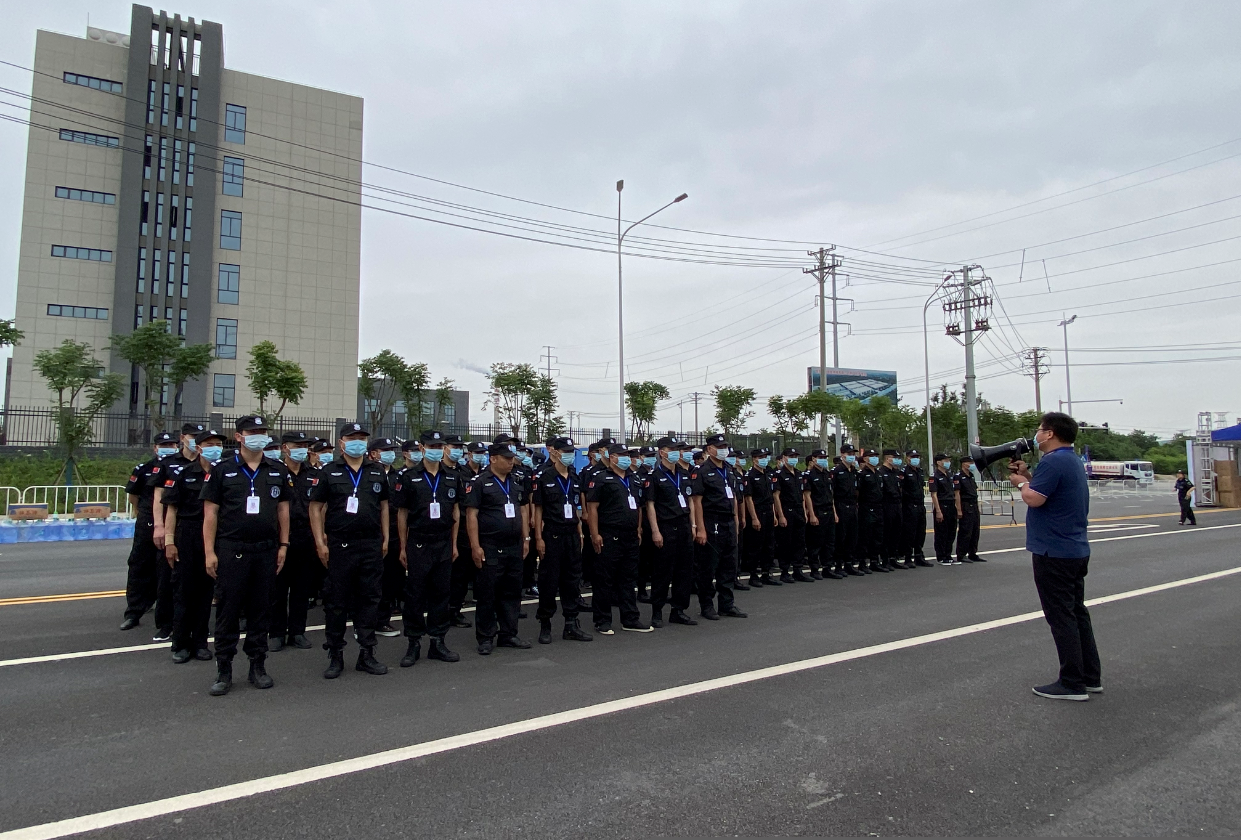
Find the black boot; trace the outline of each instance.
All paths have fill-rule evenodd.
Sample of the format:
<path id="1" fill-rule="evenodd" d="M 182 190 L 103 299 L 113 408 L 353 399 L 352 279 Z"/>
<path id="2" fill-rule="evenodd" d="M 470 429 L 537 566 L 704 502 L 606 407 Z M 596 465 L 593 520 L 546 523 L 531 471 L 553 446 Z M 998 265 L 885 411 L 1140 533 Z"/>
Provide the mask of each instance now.
<path id="1" fill-rule="evenodd" d="M 863 576 L 864 573 L 851 564 L 846 564 L 843 568 L 846 575 L 851 576 Z"/>
<path id="2" fill-rule="evenodd" d="M 537 640 L 539 644 L 552 644 L 552 628 L 550 619 L 540 619 L 540 631 Z"/>
<path id="3" fill-rule="evenodd" d="M 419 659 L 421 654 L 421 645 L 419 637 L 412 637 L 409 639 L 407 651 L 403 658 L 399 661 L 399 666 L 403 668 L 413 667 Z"/>
<path id="4" fill-rule="evenodd" d="M 750 591 L 751 586 L 744 583 L 738 578 L 734 580 L 733 586 L 734 590 L 743 591 Z"/>
<path id="5" fill-rule="evenodd" d="M 762 582 L 764 586 L 781 586 L 782 582 L 768 573 L 764 573 L 761 578 Z"/>
<path id="6" fill-rule="evenodd" d="M 228 693 L 231 687 L 232 681 L 232 669 L 231 662 L 221 661 L 217 663 L 218 671 L 216 680 L 209 690 L 210 696 L 222 696 Z"/>
<path id="7" fill-rule="evenodd" d="M 694 626 L 699 623 L 693 619 L 682 610 L 674 608 L 671 613 L 668 620 L 669 624 L 679 624 L 689 626 Z"/>
<path id="8" fill-rule="evenodd" d="M 451 626 L 459 628 L 471 628 L 473 625 L 469 620 L 465 619 L 460 609 L 458 609 L 452 613 L 450 620 Z"/>
<path id="9" fill-rule="evenodd" d="M 579 641 L 586 642 L 593 641 L 593 636 L 581 629 L 579 619 L 575 617 L 571 620 L 566 619 L 562 637 L 565 640 Z"/>
<path id="10" fill-rule="evenodd" d="M 760 588 L 765 585 L 761 576 L 757 573 L 752 573 L 749 580 L 749 585 L 753 588 Z"/>
<path id="11" fill-rule="evenodd" d="M 662 608 L 658 609 L 653 609 L 650 625 L 655 628 L 662 628 L 664 625 L 662 614 L 663 613 Z"/>
<path id="12" fill-rule="evenodd" d="M 179 664 L 183 664 L 189 661 L 193 658 L 193 652 L 188 649 L 180 649 L 173 651 L 172 658 L 174 663 Z"/>
<path id="13" fill-rule="evenodd" d="M 377 661 L 374 656 L 373 649 L 362 647 L 354 670 L 365 672 L 374 675 L 385 675 L 388 671 L 387 666 Z"/>
<path id="14" fill-rule="evenodd" d="M 329 664 L 323 675 L 325 679 L 335 679 L 341 676 L 344 668 L 343 659 L 343 651 L 337 650 L 333 650 L 329 652 Z"/>
<path id="15" fill-rule="evenodd" d="M 448 649 L 443 638 L 433 636 L 430 640 L 428 652 L 428 659 L 432 659 L 445 662 L 456 662 L 460 660 L 460 655 Z"/>
<path id="16" fill-rule="evenodd" d="M 259 689 L 267 689 L 274 686 L 274 680 L 265 672 L 265 660 L 262 658 L 251 659 L 248 679 L 250 683 Z"/>

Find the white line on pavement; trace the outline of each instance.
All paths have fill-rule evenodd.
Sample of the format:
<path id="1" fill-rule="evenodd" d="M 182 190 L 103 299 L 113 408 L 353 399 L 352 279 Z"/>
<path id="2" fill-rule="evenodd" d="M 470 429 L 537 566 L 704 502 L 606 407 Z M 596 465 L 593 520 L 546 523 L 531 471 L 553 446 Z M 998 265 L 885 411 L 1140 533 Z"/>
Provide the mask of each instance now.
<path id="1" fill-rule="evenodd" d="M 1042 618 L 1041 610 L 909 638 L 659 690 L 394 749 L 187 794 L 0 833 L 0 840 L 46 840 L 140 821 L 383 767 L 442 753 L 683 698 L 891 652 L 1010 626 Z M 1110 603 L 1217 579 L 1241 573 L 1241 566 L 1089 600 L 1088 606 Z"/>

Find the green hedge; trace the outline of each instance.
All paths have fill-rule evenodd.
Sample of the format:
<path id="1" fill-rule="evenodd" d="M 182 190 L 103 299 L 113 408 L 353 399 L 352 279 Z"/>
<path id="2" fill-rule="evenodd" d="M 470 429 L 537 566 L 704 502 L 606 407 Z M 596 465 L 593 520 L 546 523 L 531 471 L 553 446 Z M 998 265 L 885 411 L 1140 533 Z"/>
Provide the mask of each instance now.
<path id="1" fill-rule="evenodd" d="M 22 489 L 30 486 L 58 484 L 55 480 L 63 464 L 63 458 L 49 453 L 19 455 L 0 455 L 0 486 L 10 486 Z M 74 480 L 75 484 L 125 485 L 136 462 L 132 459 L 112 458 L 85 458 L 78 462 Z"/>

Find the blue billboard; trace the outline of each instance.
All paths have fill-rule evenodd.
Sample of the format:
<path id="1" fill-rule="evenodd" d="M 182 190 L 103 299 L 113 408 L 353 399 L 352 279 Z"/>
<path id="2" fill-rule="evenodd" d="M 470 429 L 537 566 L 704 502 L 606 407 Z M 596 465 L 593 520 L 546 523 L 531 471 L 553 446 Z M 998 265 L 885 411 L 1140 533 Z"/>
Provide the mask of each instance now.
<path id="1" fill-rule="evenodd" d="M 834 368 L 826 368 L 826 392 L 848 399 L 856 399 L 865 404 L 874 396 L 885 396 L 894 405 L 898 403 L 897 371 Z M 808 386 L 811 391 L 820 390 L 820 367 L 809 367 L 808 372 Z"/>

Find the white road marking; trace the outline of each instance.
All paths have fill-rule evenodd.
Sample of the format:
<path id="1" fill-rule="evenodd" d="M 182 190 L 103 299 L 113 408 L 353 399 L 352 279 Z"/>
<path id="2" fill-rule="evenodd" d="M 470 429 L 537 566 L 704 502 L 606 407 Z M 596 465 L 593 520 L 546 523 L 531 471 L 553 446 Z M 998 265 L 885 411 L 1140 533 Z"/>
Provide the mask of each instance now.
<path id="1" fill-rule="evenodd" d="M 546 715 L 381 752 L 144 803 L 0 833 L 0 840 L 50 840 L 84 832 L 122 825 L 361 772 L 626 711 L 796 673 L 1024 623 L 1044 617 L 1041 610 L 841 652 L 659 690 Z M 1241 574 L 1241 566 L 1228 569 L 1089 600 L 1086 604 L 1096 606 Z"/>

